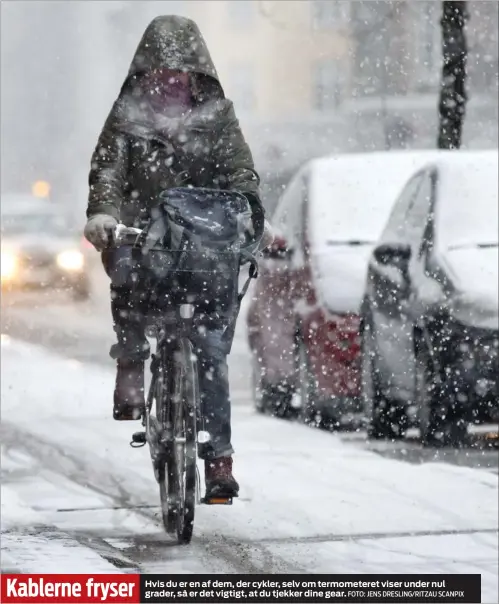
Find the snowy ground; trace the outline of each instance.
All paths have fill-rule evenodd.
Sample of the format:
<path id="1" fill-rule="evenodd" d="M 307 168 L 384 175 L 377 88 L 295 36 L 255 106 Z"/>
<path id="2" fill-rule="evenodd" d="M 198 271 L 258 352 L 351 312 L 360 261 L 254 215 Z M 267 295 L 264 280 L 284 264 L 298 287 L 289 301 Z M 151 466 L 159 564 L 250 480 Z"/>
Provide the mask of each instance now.
<path id="1" fill-rule="evenodd" d="M 2 571 L 149 572 L 273 573 L 278 572 L 476 572 L 482 574 L 482 602 L 498 602 L 498 477 L 492 460 L 497 454 L 478 453 L 466 462 L 449 452 L 439 460 L 418 454 L 415 444 L 369 451 L 362 437 L 343 437 L 253 413 L 248 389 L 247 358 L 243 333 L 239 332 L 231 363 L 234 402 L 233 421 L 236 475 L 241 484 L 241 497 L 230 508 L 199 507 L 196 514 L 195 537 L 190 547 L 176 547 L 162 532 L 158 517 L 158 495 L 146 449 L 134 450 L 128 446 L 132 429 L 129 423 L 116 423 L 110 417 L 113 376 L 106 354 L 113 335 L 108 323 L 107 302 L 98 299 L 87 305 L 41 304 L 38 310 L 18 304 L 2 313 L 2 345 L 1 389 L 2 403 Z M 41 348 L 20 338 L 46 345 Z"/>

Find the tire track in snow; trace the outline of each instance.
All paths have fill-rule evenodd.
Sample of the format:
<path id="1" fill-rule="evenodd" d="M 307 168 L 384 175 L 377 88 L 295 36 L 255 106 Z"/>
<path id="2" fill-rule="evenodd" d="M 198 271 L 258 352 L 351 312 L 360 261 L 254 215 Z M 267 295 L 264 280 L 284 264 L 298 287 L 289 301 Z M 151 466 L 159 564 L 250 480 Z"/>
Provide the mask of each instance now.
<path id="1" fill-rule="evenodd" d="M 117 503 L 119 507 L 130 508 L 137 514 L 155 522 L 159 528 L 161 524 L 154 512 L 147 505 L 146 494 L 150 492 L 150 483 L 134 475 L 134 485 L 138 493 L 131 493 L 124 486 L 129 480 L 122 470 L 117 469 L 109 471 L 102 470 L 99 459 L 92 460 L 86 451 L 84 459 L 79 455 L 31 433 L 27 430 L 4 420 L 0 426 L 0 434 L 3 446 L 7 449 L 19 450 L 27 453 L 37 459 L 41 465 L 52 471 L 67 477 L 77 484 L 108 497 Z M 196 550 L 190 550 L 193 555 L 198 554 L 203 558 L 203 565 L 208 569 L 213 566 L 213 562 L 217 557 L 236 573 L 246 574 L 296 573 L 301 570 L 277 557 L 265 548 L 265 544 L 253 541 L 228 539 L 217 535 L 194 536 L 192 543 Z M 181 549 L 172 541 L 170 549 L 185 552 L 185 548 Z M 163 556 L 170 548 L 164 546 L 162 550 Z M 83 540 L 89 545 L 92 541 L 87 538 Z M 172 550 L 172 558 L 176 555 Z"/>
<path id="2" fill-rule="evenodd" d="M 124 555 L 120 549 L 113 546 L 102 538 L 96 535 L 82 535 L 75 533 L 74 537 L 78 543 L 95 551 L 103 558 L 124 572 L 131 573 L 141 573 L 140 565 L 133 559 Z"/>
<path id="3" fill-rule="evenodd" d="M 260 539 L 258 543 L 315 543 L 345 541 L 356 541 L 377 540 L 397 538 L 438 536 L 461 535 L 488 534 L 497 534 L 499 529 L 491 528 L 473 528 L 465 529 L 431 530 L 376 532 L 349 534 L 338 534 L 312 535 L 304 537 L 273 537 Z"/>
<path id="4" fill-rule="evenodd" d="M 46 572 L 53 571 L 53 567 L 50 567 L 55 552 L 59 561 L 64 557 L 65 561 L 66 572 L 70 571 L 69 565 L 74 560 L 76 564 L 81 564 L 82 560 L 92 563 L 87 557 L 92 553 L 97 554 L 104 561 L 100 568 L 101 572 L 112 572 L 113 567 L 118 573 L 140 573 L 140 569 L 135 562 L 125 557 L 119 550 L 114 550 L 109 544 L 105 547 L 98 543 L 92 543 L 92 540 L 73 535 L 71 532 L 62 530 L 52 526 L 35 524 L 28 527 L 18 527 L 2 530 L 2 557 L 6 556 L 9 565 L 13 566 L 19 572 Z M 2 563 L 2 572 L 7 572 Z M 49 566 L 44 567 L 43 559 Z M 105 566 L 106 563 L 113 566 Z M 96 571 L 100 566 L 96 565 Z"/>

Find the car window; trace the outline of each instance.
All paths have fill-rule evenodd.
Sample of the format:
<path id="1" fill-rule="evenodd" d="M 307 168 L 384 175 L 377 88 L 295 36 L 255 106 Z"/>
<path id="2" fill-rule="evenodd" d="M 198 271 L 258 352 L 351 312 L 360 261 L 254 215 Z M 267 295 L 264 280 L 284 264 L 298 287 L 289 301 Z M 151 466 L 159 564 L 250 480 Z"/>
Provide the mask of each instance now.
<path id="1" fill-rule="evenodd" d="M 420 172 L 410 179 L 403 189 L 396 201 L 390 216 L 381 237 L 381 241 L 388 242 L 406 241 L 408 228 L 407 221 L 407 217 L 408 211 L 418 193 L 423 177 Z"/>
<path id="2" fill-rule="evenodd" d="M 287 212 L 287 206 L 286 208 L 287 200 L 287 189 L 281 196 L 277 204 L 274 212 L 272 216 L 272 221 L 274 228 L 281 232 L 286 222 Z"/>
<path id="3" fill-rule="evenodd" d="M 304 182 L 303 173 L 299 172 L 293 179 L 288 186 L 281 199 L 277 207 L 273 217 L 273 222 L 276 229 L 286 240 L 290 247 L 296 247 L 300 241 L 303 225 L 302 206 L 304 198 Z"/>
<path id="4" fill-rule="evenodd" d="M 303 266 L 306 252 L 305 248 L 306 244 L 306 229 L 308 206 L 309 208 L 308 197 L 309 193 L 308 186 L 309 180 L 307 171 L 301 177 L 297 193 L 298 199 L 296 205 L 297 212 L 293 215 L 294 220 L 291 227 L 294 244 L 293 266 L 296 268 Z"/>
<path id="5" fill-rule="evenodd" d="M 310 243 L 308 240 L 307 233 L 309 220 L 310 206 L 310 174 L 306 173 L 303 178 L 300 208 L 299 239 L 304 250 L 306 245 Z"/>
<path id="6" fill-rule="evenodd" d="M 289 209 L 289 202 L 291 198 L 291 193 L 293 185 L 293 181 L 291 181 L 286 188 L 279 200 L 274 213 L 272 217 L 273 226 L 278 230 L 280 234 L 284 234 L 288 220 Z"/>
<path id="7" fill-rule="evenodd" d="M 413 197 L 407 213 L 406 224 L 406 240 L 420 257 L 424 249 L 423 240 L 427 232 L 427 227 L 431 213 L 433 184 L 432 177 L 430 172 L 425 172 L 416 195 Z"/>

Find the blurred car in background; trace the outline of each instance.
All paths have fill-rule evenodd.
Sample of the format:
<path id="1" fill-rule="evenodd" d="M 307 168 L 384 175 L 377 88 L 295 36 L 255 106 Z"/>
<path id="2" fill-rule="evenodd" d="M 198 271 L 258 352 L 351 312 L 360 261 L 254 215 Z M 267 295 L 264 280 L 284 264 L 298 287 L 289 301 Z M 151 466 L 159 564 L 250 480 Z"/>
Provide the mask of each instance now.
<path id="1" fill-rule="evenodd" d="M 499 281 L 498 231 L 498 151 L 457 152 L 453 151 L 415 172 L 400 193 L 383 233 L 370 258 L 366 290 L 361 310 L 363 395 L 369 422 L 369 435 L 374 438 L 401 438 L 413 419 L 420 429 L 423 442 L 428 445 L 458 445 L 467 442 L 468 422 L 498 421 L 498 401 Z"/>
<path id="2" fill-rule="evenodd" d="M 363 297 L 368 259 L 390 213 L 394 200 L 411 173 L 441 152 L 397 151 L 327 157 L 309 162 L 294 177 L 278 202 L 272 221 L 277 237 L 262 263 L 247 317 L 249 344 L 251 350 L 254 394 L 257 409 L 285 416 L 300 414 L 305 421 L 325 425 L 352 424 L 362 413 L 360 351 L 360 308 Z"/>
<path id="3" fill-rule="evenodd" d="M 2 197 L 1 216 L 1 276 L 2 292 L 6 291 L 32 289 L 59 290 L 67 290 L 75 300 L 86 300 L 90 294 L 90 280 L 87 268 L 87 253 L 82 247 L 81 236 L 74 233 L 67 222 L 61 214 L 60 208 L 54 207 L 50 202 L 26 196 L 12 196 L 8 198 Z"/>

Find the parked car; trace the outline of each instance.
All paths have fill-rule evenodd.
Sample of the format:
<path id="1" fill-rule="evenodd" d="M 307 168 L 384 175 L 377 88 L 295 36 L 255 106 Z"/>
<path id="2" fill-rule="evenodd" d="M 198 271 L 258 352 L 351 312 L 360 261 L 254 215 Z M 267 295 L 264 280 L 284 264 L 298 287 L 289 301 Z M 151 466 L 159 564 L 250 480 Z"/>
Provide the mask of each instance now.
<path id="1" fill-rule="evenodd" d="M 249 343 L 252 354 L 253 386 L 256 408 L 284 416 L 301 414 L 306 421 L 329 424 L 340 422 L 349 423 L 363 410 L 360 394 L 360 307 L 364 290 L 368 258 L 387 220 L 393 203 L 408 176 L 440 152 L 398 152 L 343 155 L 313 160 L 300 169 L 283 194 L 271 220 L 278 236 L 262 263 L 247 317 Z"/>
<path id="2" fill-rule="evenodd" d="M 90 280 L 87 268 L 86 254 L 81 245 L 81 235 L 73 232 L 67 222 L 62 216 L 59 208 L 55 208 L 47 201 L 17 195 L 15 204 L 12 198 L 5 202 L 2 197 L 1 238 L 1 277 L 2 291 L 29 289 L 68 290 L 75 300 L 84 300 L 90 296 Z"/>
<path id="3" fill-rule="evenodd" d="M 361 311 L 363 398 L 369 421 L 369 435 L 374 438 L 397 438 L 404 435 L 412 416 L 420 429 L 423 442 L 428 445 L 465 443 L 469 421 L 498 421 L 498 353 L 499 331 L 498 304 L 498 230 L 498 151 L 457 152 L 453 151 L 415 171 L 400 194 L 378 243 L 369 260 L 367 283 Z"/>

